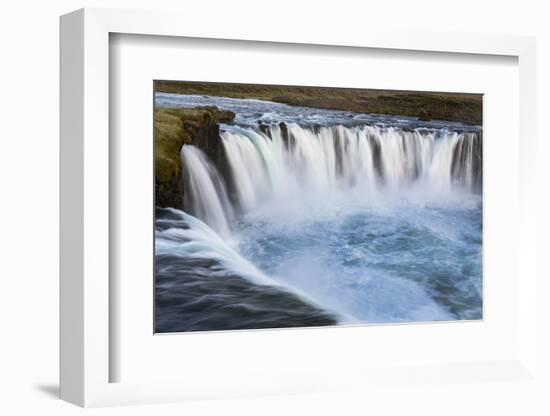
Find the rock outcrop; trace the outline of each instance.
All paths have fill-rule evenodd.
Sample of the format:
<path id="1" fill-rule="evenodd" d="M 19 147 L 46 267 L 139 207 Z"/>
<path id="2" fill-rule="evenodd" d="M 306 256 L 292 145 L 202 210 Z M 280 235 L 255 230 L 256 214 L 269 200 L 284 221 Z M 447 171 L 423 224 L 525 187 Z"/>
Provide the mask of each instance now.
<path id="1" fill-rule="evenodd" d="M 222 111 L 215 107 L 198 107 L 196 108 L 156 108 L 154 121 L 155 141 L 155 206 L 163 207 L 183 208 L 183 199 L 184 189 L 182 177 L 183 166 L 180 155 L 181 147 L 185 144 L 192 144 L 203 150 L 216 165 L 222 167 L 226 164 L 223 147 L 219 135 L 219 123 L 231 123 L 236 115 L 229 111 Z"/>

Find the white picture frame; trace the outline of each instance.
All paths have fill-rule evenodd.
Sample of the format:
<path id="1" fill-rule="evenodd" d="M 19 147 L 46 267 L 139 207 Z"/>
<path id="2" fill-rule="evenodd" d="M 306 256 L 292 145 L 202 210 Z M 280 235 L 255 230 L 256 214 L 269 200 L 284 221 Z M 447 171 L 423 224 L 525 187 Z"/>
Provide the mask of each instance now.
<path id="1" fill-rule="evenodd" d="M 481 34 L 385 31 L 372 28 L 354 28 L 329 34 L 322 29 L 313 27 L 305 33 L 295 29 L 280 31 L 277 25 L 266 24 L 243 35 L 235 32 L 230 22 L 205 27 L 200 20 L 185 20 L 176 14 L 98 9 L 83 9 L 61 17 L 61 300 L 60 321 L 61 398 L 82 407 L 178 401 L 200 398 L 232 397 L 271 394 L 329 391 L 348 387 L 350 381 L 342 383 L 343 379 L 352 380 L 357 387 L 414 379 L 429 383 L 445 380 L 480 383 L 485 377 L 471 377 L 472 373 L 504 374 L 506 380 L 538 382 L 537 375 L 536 231 L 535 158 L 536 125 L 535 96 L 535 39 L 528 37 Z M 517 353 L 505 360 L 457 364 L 419 365 L 414 369 L 381 368 L 364 372 L 359 365 L 356 371 L 332 368 L 323 379 L 316 374 L 295 374 L 282 368 L 279 375 L 253 380 L 240 380 L 221 374 L 219 380 L 189 378 L 176 381 L 111 382 L 110 366 L 116 358 L 110 348 L 110 312 L 111 304 L 109 275 L 111 265 L 109 249 L 110 227 L 109 187 L 110 181 L 109 132 L 109 36 L 116 33 L 138 35 L 273 42 L 284 44 L 329 45 L 336 47 L 374 48 L 460 54 L 504 55 L 517 58 L 519 67 L 519 198 L 520 212 L 517 243 L 518 269 L 522 274 L 517 293 L 518 326 Z"/>

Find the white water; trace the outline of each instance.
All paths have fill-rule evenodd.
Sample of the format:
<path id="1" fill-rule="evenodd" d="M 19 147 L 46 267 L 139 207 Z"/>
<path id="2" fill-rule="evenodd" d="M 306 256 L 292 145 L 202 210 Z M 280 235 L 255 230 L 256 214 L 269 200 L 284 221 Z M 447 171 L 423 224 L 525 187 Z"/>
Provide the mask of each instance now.
<path id="1" fill-rule="evenodd" d="M 185 227 L 171 228 L 156 232 L 156 255 L 171 255 L 182 256 L 192 259 L 212 260 L 216 261 L 225 268 L 239 273 L 243 277 L 254 283 L 262 285 L 279 285 L 276 281 L 272 280 L 244 258 L 232 247 L 230 242 L 225 241 L 218 234 L 202 221 L 179 210 L 171 209 L 174 215 L 180 216 Z M 219 272 L 221 278 L 225 272 L 221 267 Z"/>
<path id="2" fill-rule="evenodd" d="M 229 236 L 236 208 L 242 214 L 250 213 L 267 204 L 297 203 L 327 196 L 336 192 L 356 193 L 365 197 L 371 202 L 383 193 L 396 193 L 413 185 L 419 193 L 443 196 L 458 189 L 477 193 L 481 192 L 481 131 L 479 127 L 441 121 L 422 121 L 408 117 L 384 116 L 290 106 L 273 102 L 215 97 L 156 93 L 155 100 L 159 106 L 191 107 L 211 105 L 236 113 L 235 124 L 221 126 L 221 137 L 230 172 L 219 172 L 202 152 L 193 146 L 183 146 L 182 153 L 187 192 L 186 210 L 202 220 L 224 236 Z"/>
<path id="3" fill-rule="evenodd" d="M 257 285 L 265 285 L 279 288 L 284 291 L 292 293 L 309 304 L 322 307 L 317 300 L 299 289 L 283 281 L 275 280 L 267 275 L 242 256 L 236 248 L 238 243 L 230 238 L 225 240 L 206 224 L 193 216 L 179 210 L 167 208 L 173 215 L 179 217 L 179 226 L 156 231 L 155 248 L 157 256 L 165 255 L 179 257 L 189 260 L 203 260 L 216 262 L 217 266 L 209 269 L 212 274 L 222 280 L 229 270 Z M 348 323 L 354 321 L 351 317 L 340 314 Z M 174 223 L 173 219 L 167 222 Z M 164 220 L 159 220 L 160 224 Z"/>
<path id="4" fill-rule="evenodd" d="M 462 172 L 459 179 L 462 184 L 468 189 L 473 189 L 476 185 L 476 181 L 474 163 L 477 157 L 481 157 L 480 155 L 476 155 L 476 148 L 475 143 L 476 136 L 471 133 L 464 133 L 459 139 L 457 146 L 456 157 L 457 163 L 454 169 Z M 477 151 L 479 151 L 478 147 Z"/>
<path id="5" fill-rule="evenodd" d="M 236 207 L 243 213 L 253 212 L 263 205 L 276 202 L 293 204 L 298 200 L 327 197 L 336 191 L 357 192 L 371 199 L 378 198 L 381 192 L 396 192 L 414 184 L 422 188 L 422 192 L 440 195 L 448 193 L 458 187 L 472 191 L 476 185 L 474 181 L 473 143 L 477 136 L 472 133 L 461 133 L 445 131 L 405 131 L 395 128 L 383 128 L 371 126 L 339 126 L 312 128 L 302 127 L 296 124 L 289 124 L 285 133 L 280 126 L 272 125 L 266 133 L 255 127 L 225 126 L 221 136 L 231 173 L 225 182 L 231 182 Z M 227 186 L 201 151 L 193 146 L 184 146 L 182 153 L 188 178 L 190 202 L 187 206 L 193 214 L 224 235 L 229 235 L 229 218 L 233 214 L 227 195 Z M 453 174 L 453 158 L 461 160 Z"/>
<path id="6" fill-rule="evenodd" d="M 198 218 L 209 224 L 213 228 L 222 235 L 226 237 L 230 235 L 228 220 L 232 211 L 225 189 L 224 183 L 216 169 L 208 160 L 202 151 L 194 146 L 190 145 L 184 145 L 181 150 L 181 156 L 184 167 L 184 178 L 186 186 L 186 199 L 185 204 L 188 210 Z"/>
<path id="7" fill-rule="evenodd" d="M 322 110 L 283 109 L 257 116 L 258 104 L 238 101 L 239 116 L 244 122 L 221 126 L 220 136 L 227 160 L 223 172 L 213 165 L 202 151 L 192 145 L 182 147 L 186 198 L 182 220 L 186 224 L 156 232 L 157 254 L 193 259 L 213 260 L 221 266 L 208 271 L 221 283 L 228 270 L 256 285 L 279 287 L 337 315 L 340 322 L 400 322 L 481 318 L 482 307 L 481 245 L 481 138 L 479 130 L 424 126 L 411 127 L 410 119 L 394 124 L 351 124 L 340 114 L 319 115 Z M 282 115 L 287 123 L 258 126 L 268 116 L 276 121 Z M 222 285 L 218 291 L 207 286 L 204 293 L 224 297 Z"/>
<path id="8" fill-rule="evenodd" d="M 478 238 L 477 220 L 470 224 L 470 216 L 475 219 L 479 208 L 474 171 L 474 141 L 479 139 L 475 134 L 427 130 L 404 131 L 400 129 L 368 126 L 337 126 L 312 128 L 289 124 L 286 128 L 274 125 L 263 131 L 255 127 L 224 126 L 221 136 L 229 167 L 224 181 L 200 150 L 192 146 L 183 146 L 182 155 L 189 187 L 186 191 L 190 202 L 186 209 L 207 224 L 189 219 L 190 230 L 167 230 L 190 239 L 183 247 L 173 247 L 172 254 L 182 249 L 186 256 L 215 259 L 227 268 L 257 284 L 282 284 L 295 293 L 306 293 L 336 313 L 347 322 L 375 322 L 439 320 L 453 319 L 451 314 L 432 300 L 428 293 L 441 285 L 440 279 L 451 269 L 449 286 L 459 285 L 448 304 L 471 304 L 462 315 L 475 317 L 482 286 L 476 272 L 464 281 L 457 281 L 464 261 L 475 271 L 480 261 L 476 245 L 467 242 Z M 366 235 L 375 235 L 382 252 L 378 253 L 367 242 Z M 239 211 L 235 219 L 226 189 L 232 189 L 233 206 Z M 242 253 L 267 272 L 262 272 L 242 257 Z M 402 279 L 407 273 L 415 278 Z"/>

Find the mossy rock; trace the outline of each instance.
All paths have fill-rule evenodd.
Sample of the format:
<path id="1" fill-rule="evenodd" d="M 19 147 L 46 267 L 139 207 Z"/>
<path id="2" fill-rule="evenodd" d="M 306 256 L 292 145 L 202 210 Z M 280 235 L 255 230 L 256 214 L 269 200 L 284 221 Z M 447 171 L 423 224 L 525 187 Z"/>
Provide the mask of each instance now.
<path id="1" fill-rule="evenodd" d="M 181 149 L 184 144 L 194 144 L 201 148 L 208 153 L 214 148 L 219 147 L 219 123 L 229 123 L 233 121 L 235 115 L 228 111 L 221 111 L 215 107 L 198 107 L 196 108 L 156 108 L 154 118 L 155 156 L 155 197 L 157 206 L 181 208 L 183 199 L 182 168 L 183 170 L 180 154 Z"/>

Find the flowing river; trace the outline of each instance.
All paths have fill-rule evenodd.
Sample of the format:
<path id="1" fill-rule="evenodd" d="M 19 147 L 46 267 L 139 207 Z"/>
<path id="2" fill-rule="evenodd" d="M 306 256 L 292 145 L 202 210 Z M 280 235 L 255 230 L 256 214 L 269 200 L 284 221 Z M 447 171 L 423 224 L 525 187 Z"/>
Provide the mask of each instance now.
<path id="1" fill-rule="evenodd" d="M 181 150 L 185 187 L 185 212 L 169 208 L 156 210 L 156 331 L 161 332 L 314 326 L 341 324 L 369 324 L 482 319 L 482 127 L 446 122 L 424 122 L 408 117 L 380 116 L 298 107 L 262 101 L 156 93 L 155 105 L 167 107 L 190 107 L 213 105 L 237 114 L 233 123 L 221 126 L 220 136 L 226 156 L 226 167 L 215 166 L 199 148 L 185 144 Z"/>

